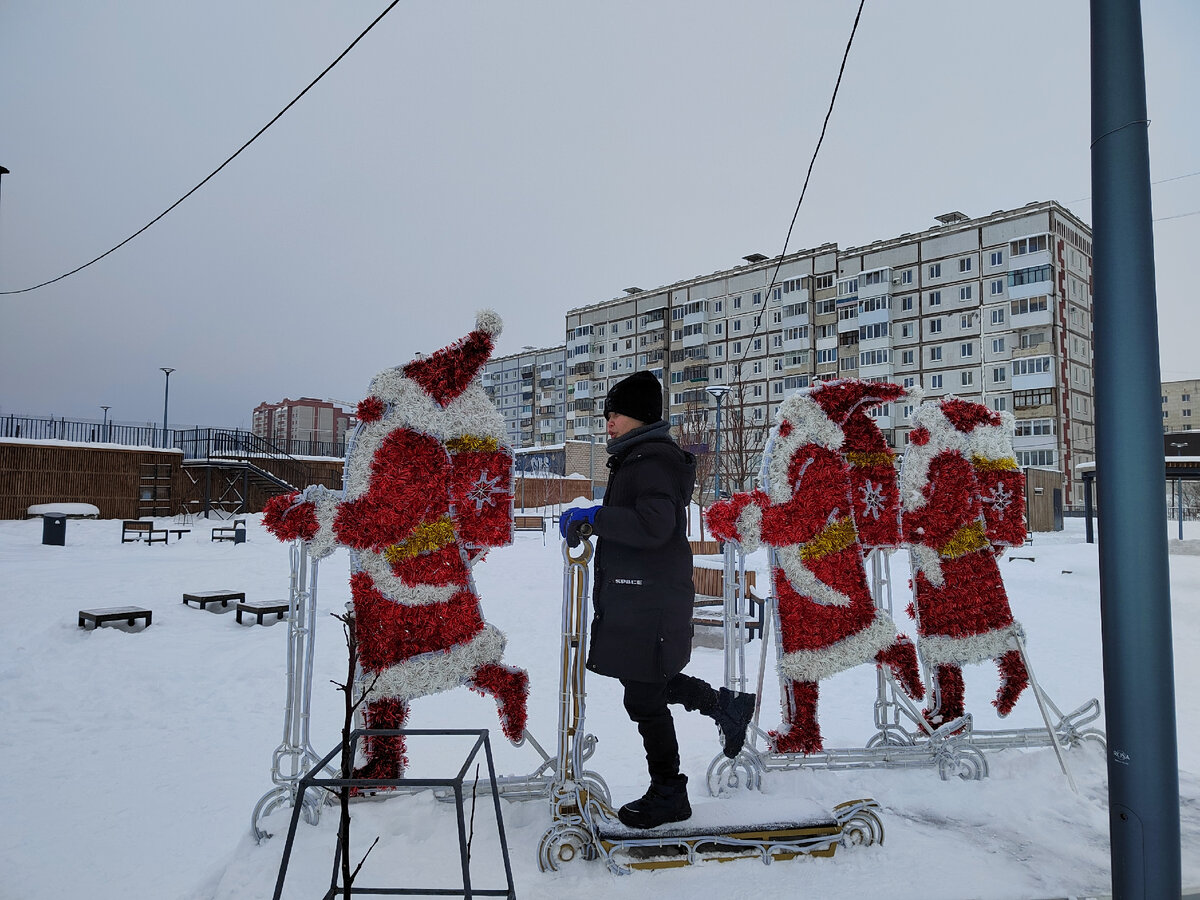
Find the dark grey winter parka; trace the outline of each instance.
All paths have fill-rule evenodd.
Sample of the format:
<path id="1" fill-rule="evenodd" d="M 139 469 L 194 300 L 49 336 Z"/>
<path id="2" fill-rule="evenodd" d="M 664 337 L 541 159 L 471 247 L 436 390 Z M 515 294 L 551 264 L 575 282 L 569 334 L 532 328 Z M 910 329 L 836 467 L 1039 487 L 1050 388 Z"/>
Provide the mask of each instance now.
<path id="1" fill-rule="evenodd" d="M 600 674 L 643 682 L 663 682 L 683 670 L 690 658 L 693 607 L 692 556 L 687 537 L 686 517 L 695 479 L 695 459 L 671 440 L 667 422 L 657 422 L 625 435 L 608 461 L 610 477 L 602 508 L 596 516 L 592 528 L 598 539 L 594 571 L 594 611 L 587 668 Z"/>

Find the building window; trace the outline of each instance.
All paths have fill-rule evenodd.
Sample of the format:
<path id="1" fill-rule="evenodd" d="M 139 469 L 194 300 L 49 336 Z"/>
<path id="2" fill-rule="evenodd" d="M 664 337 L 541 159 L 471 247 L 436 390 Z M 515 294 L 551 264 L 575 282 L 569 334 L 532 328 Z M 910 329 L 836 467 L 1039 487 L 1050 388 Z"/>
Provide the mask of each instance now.
<path id="1" fill-rule="evenodd" d="M 1010 255 L 1017 256 L 1035 252 L 1043 251 L 1047 249 L 1047 235 L 1038 235 L 1033 237 L 1025 238 L 1010 243 Z"/>
<path id="2" fill-rule="evenodd" d="M 1003 264 L 1003 251 L 992 251 L 990 258 L 990 262 L 992 266 L 998 266 Z"/>
<path id="3" fill-rule="evenodd" d="M 966 285 L 959 288 L 960 300 L 970 300 L 973 296 L 973 285 Z"/>
<path id="4" fill-rule="evenodd" d="M 1036 297 L 1024 298 L 1010 301 L 1010 310 L 1013 315 L 1019 315 L 1037 312 L 1045 312 L 1048 308 L 1048 299 L 1045 295 Z"/>
<path id="5" fill-rule="evenodd" d="M 732 305 L 733 309 L 741 309 L 741 296 L 737 296 L 733 298 Z"/>
<path id="6" fill-rule="evenodd" d="M 901 272 L 900 281 L 903 284 L 911 284 L 913 280 L 913 273 L 911 269 Z"/>
<path id="7" fill-rule="evenodd" d="M 941 277 L 941 267 L 940 263 L 929 265 L 928 274 L 929 279 Z"/>
<path id="8" fill-rule="evenodd" d="M 942 333 L 942 320 L 939 318 L 933 318 L 928 323 L 928 333 L 933 334 Z"/>
<path id="9" fill-rule="evenodd" d="M 1181 395 L 1181 402 L 1190 402 L 1190 393 L 1186 393 Z"/>
<path id="10" fill-rule="evenodd" d="M 972 257 L 959 258 L 959 268 L 960 272 L 968 272 L 972 270 Z"/>
<path id="11" fill-rule="evenodd" d="M 723 299 L 718 299 L 714 301 L 713 307 L 713 311 L 718 313 L 723 311 Z"/>
<path id="12" fill-rule="evenodd" d="M 939 374 L 930 376 L 930 387 L 933 389 L 941 389 L 943 385 L 943 376 Z"/>
<path id="13" fill-rule="evenodd" d="M 902 365 L 910 365 L 914 364 L 914 350 L 906 350 L 902 352 L 901 361 Z"/>
<path id="14" fill-rule="evenodd" d="M 995 279 L 990 282 L 990 291 L 992 295 L 998 295 L 1004 292 L 1004 279 Z"/>
<path id="15" fill-rule="evenodd" d="M 960 358 L 973 358 L 973 342 L 967 342 L 960 345 Z"/>
<path id="16" fill-rule="evenodd" d="M 942 348 L 939 346 L 929 348 L 929 357 L 931 362 L 937 362 L 942 360 Z"/>
<path id="17" fill-rule="evenodd" d="M 837 353 L 836 348 L 817 350 L 817 357 L 816 361 L 818 364 L 835 362 L 837 359 Z"/>
<path id="18" fill-rule="evenodd" d="M 929 294 L 928 301 L 928 306 L 933 307 L 941 304 L 941 290 L 937 291 L 933 291 Z"/>
<path id="19" fill-rule="evenodd" d="M 1007 380 L 1007 367 L 994 367 L 992 370 L 992 384 L 1004 384 Z"/>
<path id="20" fill-rule="evenodd" d="M 1004 324 L 1005 318 L 1005 311 L 1003 307 L 999 307 L 991 309 L 991 325 L 1000 325 Z"/>
<path id="21" fill-rule="evenodd" d="M 970 328 L 973 318 L 973 314 L 964 314 L 960 316 L 960 329 L 963 330 Z"/>
<path id="22" fill-rule="evenodd" d="M 973 384 L 973 371 L 964 371 L 959 374 L 961 374 L 961 384 L 964 386 L 969 386 Z"/>
<path id="23" fill-rule="evenodd" d="M 762 292 L 755 292 L 752 299 L 754 305 L 761 304 L 762 300 Z"/>
<path id="24" fill-rule="evenodd" d="M 901 299 L 901 309 L 904 311 L 911 311 L 913 308 L 913 296 L 907 296 Z"/>
<path id="25" fill-rule="evenodd" d="M 911 338 L 913 335 L 914 327 L 912 323 L 903 323 L 901 326 L 901 338 Z"/>

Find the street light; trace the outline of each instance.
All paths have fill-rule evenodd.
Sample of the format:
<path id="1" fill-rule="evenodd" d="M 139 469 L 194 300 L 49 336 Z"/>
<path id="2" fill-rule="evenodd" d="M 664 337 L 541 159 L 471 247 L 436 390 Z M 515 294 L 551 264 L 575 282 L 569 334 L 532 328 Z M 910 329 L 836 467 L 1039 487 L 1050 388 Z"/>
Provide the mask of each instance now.
<path id="1" fill-rule="evenodd" d="M 164 394 L 163 435 L 163 448 L 165 449 L 167 445 L 167 426 L 168 408 L 169 386 L 169 376 L 176 369 L 169 367 L 159 367 L 164 372 L 166 377 Z"/>
<path id="2" fill-rule="evenodd" d="M 707 392 L 714 397 L 717 403 L 716 420 L 714 492 L 714 500 L 718 502 L 721 498 L 720 485 L 721 421 L 721 408 L 723 399 L 731 392 L 732 388 L 726 385 L 711 385 L 706 388 Z"/>
<path id="3" fill-rule="evenodd" d="M 101 409 L 103 410 L 104 416 L 101 435 L 103 440 L 107 442 L 107 417 L 108 411 L 111 407 L 102 404 Z"/>

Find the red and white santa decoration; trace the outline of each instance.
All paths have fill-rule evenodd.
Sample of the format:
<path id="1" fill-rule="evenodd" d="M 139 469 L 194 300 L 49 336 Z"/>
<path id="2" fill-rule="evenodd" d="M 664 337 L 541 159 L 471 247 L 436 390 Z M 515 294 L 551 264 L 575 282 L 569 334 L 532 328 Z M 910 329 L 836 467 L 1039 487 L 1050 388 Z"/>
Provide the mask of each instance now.
<path id="1" fill-rule="evenodd" d="M 354 620 L 364 684 L 372 684 L 363 715 L 369 729 L 403 728 L 411 700 L 463 685 L 496 698 L 504 734 L 515 743 L 525 734 L 528 677 L 525 671 L 502 665 L 505 636 L 483 619 L 472 569 L 489 548 L 512 543 L 513 456 L 502 417 L 478 384 L 477 376 L 491 353 L 502 322 L 494 312 L 480 312 L 474 331 L 448 347 L 376 375 L 357 411 L 358 425 L 347 448 L 342 495 L 317 487 L 270 502 L 263 521 L 281 540 L 304 539 L 317 560 L 343 545 L 350 549 Z M 396 778 L 406 765 L 403 737 L 377 737 L 367 740 L 360 777 Z"/>
<path id="2" fill-rule="evenodd" d="M 782 724 L 768 736 L 773 753 L 815 753 L 824 748 L 817 717 L 818 682 L 835 673 L 871 661 L 890 667 L 905 691 L 918 700 L 924 696 L 913 644 L 872 600 L 863 560 L 864 547 L 857 522 L 862 522 L 879 546 L 895 540 L 895 527 L 886 523 L 898 515 L 896 484 L 885 442 L 864 410 L 903 395 L 896 385 L 846 380 L 827 382 L 790 396 L 780 405 L 777 424 L 770 439 L 763 474 L 763 489 L 737 495 L 710 508 L 706 519 L 716 538 L 738 541 L 748 553 L 764 544 L 775 548 L 776 566 L 772 574 L 779 621 L 781 652 L 778 668 L 785 685 Z"/>
<path id="3" fill-rule="evenodd" d="M 965 709 L 961 666 L 996 659 L 1002 680 L 994 704 L 1001 716 L 1007 715 L 1028 683 L 1028 674 L 1015 639 L 1024 633 L 1012 614 L 996 557 L 1006 546 L 1019 546 L 1025 540 L 1024 479 L 1015 461 L 1012 445 L 1014 421 L 1008 413 L 998 413 L 982 405 L 951 396 L 921 404 L 911 418 L 913 428 L 901 465 L 902 535 L 911 552 L 913 571 L 914 615 L 917 621 L 920 653 L 931 672 L 933 701 L 925 716 L 936 726 L 963 716 Z"/>

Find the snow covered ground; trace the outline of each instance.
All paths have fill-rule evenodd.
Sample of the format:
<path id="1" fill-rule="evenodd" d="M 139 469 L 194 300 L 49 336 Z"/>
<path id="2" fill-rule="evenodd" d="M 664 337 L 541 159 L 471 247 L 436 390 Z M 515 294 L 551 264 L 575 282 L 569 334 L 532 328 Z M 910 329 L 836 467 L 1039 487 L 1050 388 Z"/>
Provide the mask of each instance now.
<path id="1" fill-rule="evenodd" d="M 289 553 L 252 518 L 246 544 L 211 543 L 205 521 L 169 545 L 120 544 L 120 521 L 69 520 L 65 547 L 41 545 L 42 521 L 0 521 L 0 804 L 5 811 L 0 839 L 0 898 L 154 898 L 260 900 L 273 891 L 290 810 L 279 810 L 267 822 L 276 837 L 257 845 L 250 833 L 250 812 L 271 785 L 271 755 L 283 737 L 287 624 L 237 625 L 232 608 L 183 606 L 182 593 L 230 589 L 254 599 L 287 598 Z M 606 897 L 814 898 L 1037 898 L 1102 895 L 1109 891 L 1105 764 L 1095 745 L 1066 755 L 1080 792 L 1072 793 L 1051 749 L 989 752 L 990 777 L 981 781 L 940 781 L 934 769 L 777 772 L 766 775 L 763 793 L 708 799 L 704 774 L 719 748 L 713 723 L 693 714 L 676 714 L 696 813 L 730 820 L 872 796 L 883 806 L 884 845 L 837 852 L 835 858 L 740 863 L 614 876 L 601 864 L 576 860 L 549 874 L 537 871 L 537 844 L 550 823 L 548 801 L 503 802 L 503 816 L 519 898 Z M 1001 563 L 1016 615 L 1025 624 L 1035 675 L 1064 712 L 1102 694 L 1097 550 L 1083 542 L 1083 521 L 1069 519 L 1065 533 L 1042 536 Z M 494 551 L 476 571 L 487 618 L 510 636 L 506 661 L 530 670 L 530 731 L 548 751 L 555 746 L 562 570 L 559 546 L 535 533 L 518 533 L 514 546 Z M 353 805 L 356 856 L 379 836 L 357 884 L 361 887 L 455 887 L 458 868 L 453 807 L 421 794 Z M 1174 552 L 1171 561 L 1183 827 L 1184 887 L 1200 887 L 1200 709 L 1186 689 L 1200 679 L 1200 554 Z M 341 552 L 320 565 L 312 734 L 317 752 L 333 750 L 341 723 L 341 695 L 329 682 L 345 678 L 345 647 L 336 614 L 349 599 L 346 556 Z M 641 794 L 645 778 L 639 738 L 621 709 L 619 684 L 594 677 L 587 684 L 587 730 L 600 738 L 589 767 L 605 778 L 618 804 Z M 490 728 L 499 774 L 531 772 L 540 761 L 530 745 L 514 748 L 501 737 L 492 701 L 463 689 L 415 702 L 411 728 Z M 856 746 L 872 735 L 873 669 L 865 666 L 824 683 L 819 714 L 828 747 Z M 329 809 L 316 827 L 302 824 L 287 884 L 289 897 L 322 897 L 329 878 L 337 810 Z M 503 886 L 488 804 L 478 805 L 472 867 L 476 889 Z M 152 608 L 152 627 L 79 629 L 78 609 L 124 605 Z M 413 776 L 445 777 L 458 768 L 466 749 L 412 739 Z M 966 670 L 967 703 L 980 729 L 1002 727 L 989 704 L 998 683 L 992 666 Z M 720 650 L 697 648 L 688 671 L 719 683 L 723 666 Z M 1028 692 L 1005 725 L 1038 726 L 1038 708 Z M 768 674 L 761 724 L 772 728 L 778 721 L 778 689 Z M 896 597 L 897 618 L 912 634 L 903 593 Z M 1197 542 L 1178 542 L 1168 524 L 1174 550 L 1193 550 Z"/>

